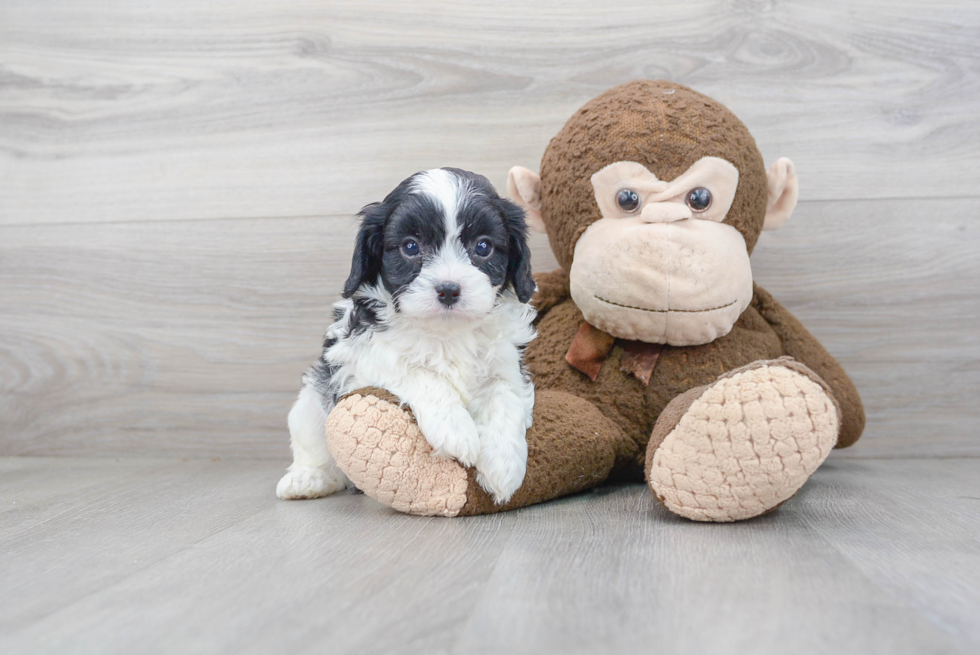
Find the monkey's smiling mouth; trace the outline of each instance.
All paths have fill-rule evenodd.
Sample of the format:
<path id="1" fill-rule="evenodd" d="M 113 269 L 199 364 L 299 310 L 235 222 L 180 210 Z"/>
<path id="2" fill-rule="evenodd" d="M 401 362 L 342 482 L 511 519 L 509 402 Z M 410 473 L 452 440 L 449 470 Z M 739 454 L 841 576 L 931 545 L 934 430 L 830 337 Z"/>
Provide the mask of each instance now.
<path id="1" fill-rule="evenodd" d="M 619 303 L 605 299 L 597 295 L 593 295 L 597 300 L 614 306 L 642 311 L 654 313 L 698 313 L 709 312 L 729 307 L 735 305 L 738 300 L 734 300 L 726 304 L 710 308 L 700 309 L 668 309 L 662 310 L 639 307 Z"/>

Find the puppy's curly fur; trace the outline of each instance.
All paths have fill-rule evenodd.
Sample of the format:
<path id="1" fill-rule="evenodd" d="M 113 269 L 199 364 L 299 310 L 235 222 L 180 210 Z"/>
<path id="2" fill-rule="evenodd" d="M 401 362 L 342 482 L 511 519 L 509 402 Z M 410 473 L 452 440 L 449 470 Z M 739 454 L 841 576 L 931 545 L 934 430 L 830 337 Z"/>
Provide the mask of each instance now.
<path id="1" fill-rule="evenodd" d="M 385 388 L 411 407 L 422 432 L 437 453 L 476 468 L 478 481 L 499 504 L 508 501 L 524 480 L 527 455 L 525 432 L 530 425 L 535 392 L 522 362 L 523 349 L 534 337 L 534 310 L 528 303 L 534 290 L 523 210 L 498 196 L 487 178 L 457 169 L 438 169 L 416 174 L 404 181 L 382 201 L 365 207 L 343 300 L 334 305 L 335 323 L 328 329 L 321 358 L 304 374 L 302 390 L 288 417 L 294 461 L 276 489 L 280 499 L 321 497 L 345 488 L 349 483 L 326 449 L 325 418 L 340 397 L 358 388 L 370 386 Z"/>

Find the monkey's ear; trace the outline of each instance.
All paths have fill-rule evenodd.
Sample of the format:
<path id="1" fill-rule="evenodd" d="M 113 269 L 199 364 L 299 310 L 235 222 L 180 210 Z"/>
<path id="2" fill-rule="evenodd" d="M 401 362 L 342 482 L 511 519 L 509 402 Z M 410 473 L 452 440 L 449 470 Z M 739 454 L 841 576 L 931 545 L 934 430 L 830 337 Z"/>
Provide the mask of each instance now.
<path id="1" fill-rule="evenodd" d="M 764 230 L 777 230 L 783 225 L 793 212 L 798 200 L 798 181 L 792 161 L 784 157 L 777 160 L 769 169 L 767 175 L 768 196 L 767 209 L 763 226 Z"/>
<path id="2" fill-rule="evenodd" d="M 360 211 L 361 223 L 356 239 L 350 274 L 344 286 L 342 294 L 343 298 L 350 298 L 362 284 L 376 282 L 381 269 L 381 263 L 383 255 L 384 229 L 387 213 L 387 207 L 381 203 L 373 203 L 366 206 Z"/>
<path id="3" fill-rule="evenodd" d="M 541 204 L 540 194 L 541 180 L 538 174 L 522 166 L 514 166 L 509 170 L 507 184 L 509 197 L 525 209 L 527 225 L 536 232 L 545 233 L 546 229 L 540 212 Z"/>

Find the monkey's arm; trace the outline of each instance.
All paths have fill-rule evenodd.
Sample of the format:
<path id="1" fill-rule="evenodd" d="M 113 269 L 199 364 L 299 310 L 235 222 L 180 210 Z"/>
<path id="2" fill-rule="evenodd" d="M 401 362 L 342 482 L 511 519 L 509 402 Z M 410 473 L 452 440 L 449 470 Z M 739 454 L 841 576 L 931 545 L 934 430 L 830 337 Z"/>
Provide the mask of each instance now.
<path id="1" fill-rule="evenodd" d="M 830 386 L 842 412 L 842 418 L 837 447 L 842 448 L 852 445 L 861 436 L 865 423 L 865 414 L 859 394 L 854 384 L 840 365 L 797 319 L 760 286 L 754 285 L 753 305 L 770 325 L 781 340 L 785 354 L 791 356 L 813 370 Z"/>
<path id="2" fill-rule="evenodd" d="M 570 297 L 569 276 L 562 268 L 553 271 L 537 273 L 534 276 L 537 288 L 530 302 L 538 312 L 535 320 L 535 324 L 540 321 L 549 310 Z"/>

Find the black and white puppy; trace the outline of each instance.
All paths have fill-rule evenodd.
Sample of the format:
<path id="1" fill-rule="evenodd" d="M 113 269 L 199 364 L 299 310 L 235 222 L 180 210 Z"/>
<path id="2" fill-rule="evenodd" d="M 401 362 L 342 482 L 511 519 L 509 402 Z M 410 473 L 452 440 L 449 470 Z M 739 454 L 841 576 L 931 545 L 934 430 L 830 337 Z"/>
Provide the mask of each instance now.
<path id="1" fill-rule="evenodd" d="M 282 499 L 321 497 L 343 489 L 350 484 L 327 450 L 326 418 L 340 396 L 363 386 L 386 388 L 412 408 L 421 431 L 436 453 L 476 468 L 478 481 L 499 504 L 508 500 L 524 481 L 527 453 L 525 430 L 531 426 L 534 391 L 522 361 L 523 347 L 536 336 L 532 324 L 535 312 L 528 302 L 534 290 L 523 209 L 499 196 L 485 177 L 458 169 L 443 168 L 418 173 L 405 180 L 382 201 L 363 208 L 350 274 L 343 291 L 344 300 L 334 304 L 335 323 L 328 329 L 321 358 L 304 374 L 302 390 L 288 417 L 294 461 L 276 489 Z"/>

